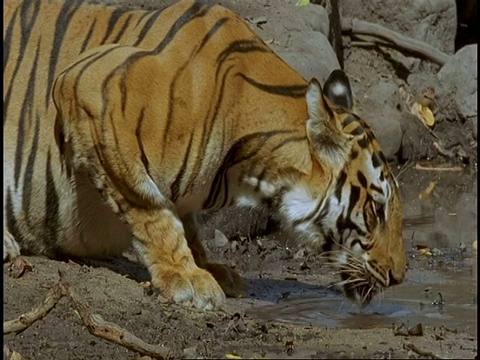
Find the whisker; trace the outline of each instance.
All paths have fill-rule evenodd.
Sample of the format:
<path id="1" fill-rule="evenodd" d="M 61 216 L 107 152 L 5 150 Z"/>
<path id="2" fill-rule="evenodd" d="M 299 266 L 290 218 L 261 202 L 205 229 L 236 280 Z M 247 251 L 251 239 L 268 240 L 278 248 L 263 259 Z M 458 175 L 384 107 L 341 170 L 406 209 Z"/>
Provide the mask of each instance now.
<path id="1" fill-rule="evenodd" d="M 335 283 L 335 285 L 340 285 L 340 286 L 348 284 L 350 284 L 358 282 L 365 282 L 365 279 L 357 278 L 355 279 L 349 279 L 341 281 Z"/>

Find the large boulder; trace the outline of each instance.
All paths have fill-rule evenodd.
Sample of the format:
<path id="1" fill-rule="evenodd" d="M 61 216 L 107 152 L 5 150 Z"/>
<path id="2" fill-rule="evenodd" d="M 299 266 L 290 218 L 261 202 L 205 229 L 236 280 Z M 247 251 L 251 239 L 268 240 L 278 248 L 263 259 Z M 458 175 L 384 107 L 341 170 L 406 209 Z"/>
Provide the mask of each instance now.
<path id="1" fill-rule="evenodd" d="M 440 84 L 439 97 L 453 95 L 455 111 L 460 118 L 465 120 L 477 116 L 477 44 L 462 47 L 440 70 L 437 75 Z"/>

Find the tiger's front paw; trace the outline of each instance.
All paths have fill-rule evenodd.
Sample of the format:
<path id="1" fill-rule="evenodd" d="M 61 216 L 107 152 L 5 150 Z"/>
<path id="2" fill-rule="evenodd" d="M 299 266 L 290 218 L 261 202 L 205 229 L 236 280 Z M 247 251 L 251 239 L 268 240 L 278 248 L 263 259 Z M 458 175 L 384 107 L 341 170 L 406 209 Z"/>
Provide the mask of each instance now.
<path id="1" fill-rule="evenodd" d="M 152 283 L 155 287 L 159 288 L 162 295 L 170 301 L 187 306 L 192 306 L 201 310 L 210 310 L 218 307 L 225 301 L 225 295 L 220 286 L 211 274 L 205 270 L 194 266 L 193 270 L 188 271 L 181 269 L 164 269 L 152 274 Z"/>

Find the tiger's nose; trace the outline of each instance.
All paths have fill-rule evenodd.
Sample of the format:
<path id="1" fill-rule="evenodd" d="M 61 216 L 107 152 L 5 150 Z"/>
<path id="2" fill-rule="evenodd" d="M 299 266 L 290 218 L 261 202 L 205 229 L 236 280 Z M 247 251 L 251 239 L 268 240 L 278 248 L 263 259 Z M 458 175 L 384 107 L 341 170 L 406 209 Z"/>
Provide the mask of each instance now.
<path id="1" fill-rule="evenodd" d="M 389 286 L 391 286 L 398 285 L 402 283 L 404 279 L 404 273 L 402 273 L 396 274 L 394 271 L 390 270 L 388 271 L 389 279 Z"/>

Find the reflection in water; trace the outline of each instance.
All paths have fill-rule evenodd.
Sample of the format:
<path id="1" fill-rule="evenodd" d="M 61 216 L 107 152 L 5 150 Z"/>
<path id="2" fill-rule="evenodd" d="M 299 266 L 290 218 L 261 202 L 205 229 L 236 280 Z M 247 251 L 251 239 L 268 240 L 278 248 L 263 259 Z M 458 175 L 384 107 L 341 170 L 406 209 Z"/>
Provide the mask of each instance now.
<path id="1" fill-rule="evenodd" d="M 251 315 L 265 319 L 302 324 L 308 324 L 327 327 L 361 329 L 367 328 L 390 327 L 394 324 L 403 323 L 408 326 L 412 326 L 418 323 L 425 325 L 438 326 L 442 325 L 450 329 L 464 329 L 476 336 L 477 332 L 477 323 L 476 284 L 470 280 L 463 279 L 463 282 L 436 285 L 427 287 L 423 285 L 412 285 L 402 286 L 387 291 L 382 298 L 378 298 L 364 308 L 360 308 L 341 296 L 328 298 L 311 296 L 297 296 L 279 300 L 276 304 L 252 308 L 250 311 Z"/>

